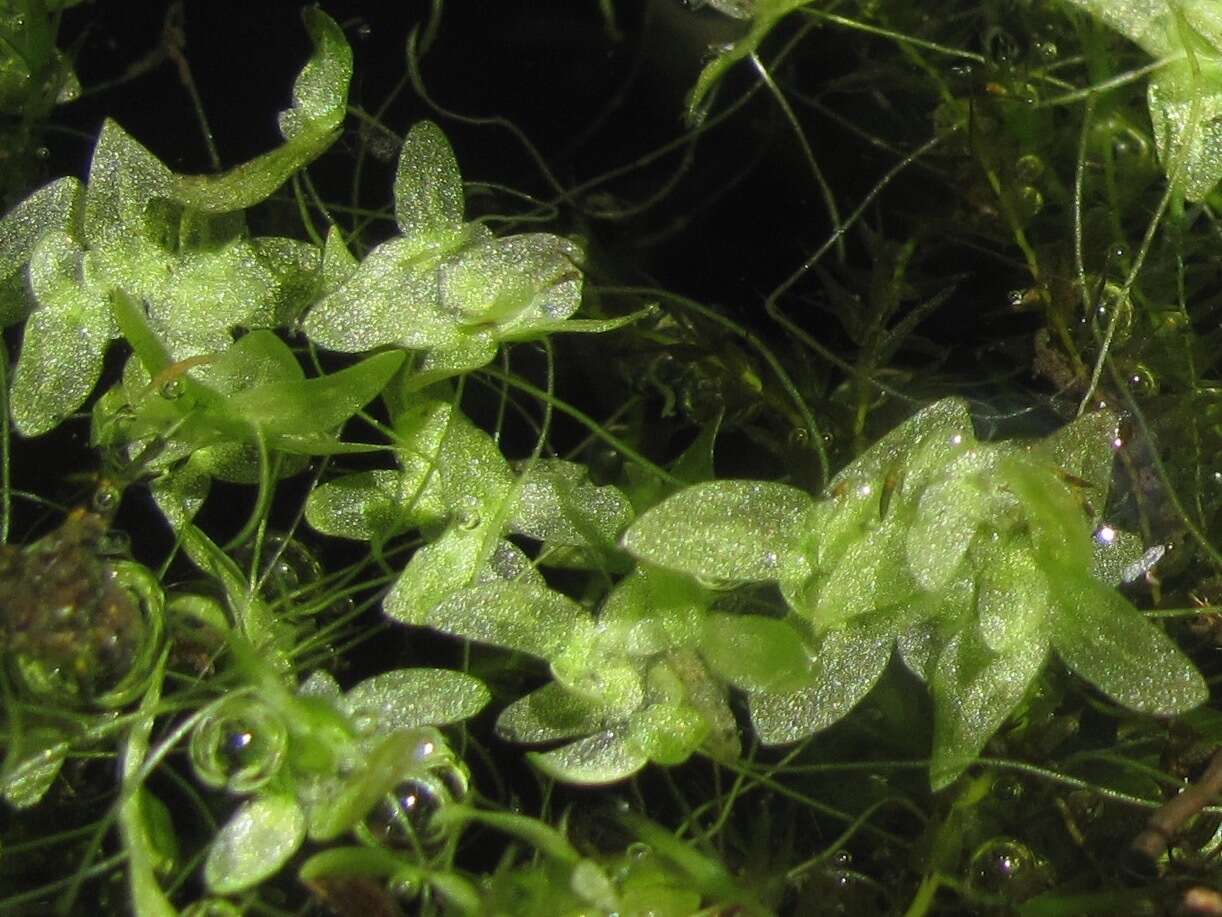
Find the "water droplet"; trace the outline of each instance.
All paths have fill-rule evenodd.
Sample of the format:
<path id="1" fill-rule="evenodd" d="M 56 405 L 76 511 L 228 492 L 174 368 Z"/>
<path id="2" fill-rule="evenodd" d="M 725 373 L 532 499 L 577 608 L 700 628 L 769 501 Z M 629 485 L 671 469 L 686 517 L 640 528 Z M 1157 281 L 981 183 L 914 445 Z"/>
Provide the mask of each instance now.
<path id="1" fill-rule="evenodd" d="M 1045 167 L 1043 160 L 1035 154 L 1027 154 L 1020 157 L 1015 163 L 1015 175 L 1019 181 L 1027 183 L 1036 181 L 1043 174 Z"/>
<path id="2" fill-rule="evenodd" d="M 788 442 L 790 447 L 794 449 L 804 449 L 809 448 L 810 440 L 810 431 L 803 427 L 796 427 L 791 429 L 788 435 Z"/>

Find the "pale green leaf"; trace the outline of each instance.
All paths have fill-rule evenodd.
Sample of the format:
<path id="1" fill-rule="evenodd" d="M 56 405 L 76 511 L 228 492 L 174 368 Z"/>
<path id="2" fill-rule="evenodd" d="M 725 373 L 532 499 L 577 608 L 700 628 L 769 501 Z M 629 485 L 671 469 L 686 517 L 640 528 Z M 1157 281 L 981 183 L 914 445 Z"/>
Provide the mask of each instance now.
<path id="1" fill-rule="evenodd" d="M 812 665 L 807 687 L 789 692 L 753 692 L 748 697 L 752 722 L 759 741 L 769 745 L 798 741 L 842 719 L 873 687 L 887 665 L 899 622 L 891 620 L 892 616 L 884 614 L 831 630 L 811 647 Z"/>
<path id="2" fill-rule="evenodd" d="M 314 6 L 302 9 L 302 18 L 314 46 L 314 52 L 296 79 L 293 88 L 293 106 L 279 115 L 278 121 L 281 133 L 287 140 L 292 141 L 301 135 L 326 135 L 336 130 L 342 122 L 346 112 L 348 88 L 353 68 L 352 52 L 339 25 L 318 7 Z"/>
<path id="3" fill-rule="evenodd" d="M 24 268 L 32 256 L 36 243 L 48 230 L 60 230 L 71 236 L 78 234 L 82 215 L 83 185 L 74 177 L 65 177 L 52 182 L 34 192 L 11 209 L 0 220 L 0 327 L 5 327 L 23 319 L 35 305 L 25 281 Z"/>
<path id="4" fill-rule="evenodd" d="M 557 656 L 566 645 L 579 621 L 588 619 L 585 610 L 571 599 L 542 585 L 520 582 L 495 581 L 457 590 L 428 609 L 417 623 L 470 640 L 487 643 L 547 659 Z"/>
<path id="5" fill-rule="evenodd" d="M 574 695 L 559 684 L 554 682 L 543 686 L 507 706 L 497 718 L 495 729 L 498 736 L 508 741 L 526 744 L 533 744 L 572 738 L 607 729 L 607 710 L 600 705 L 588 702 Z"/>
<path id="6" fill-rule="evenodd" d="M 713 580 L 738 581 L 776 579 L 785 555 L 794 551 L 802 535 L 802 526 L 814 502 L 807 493 L 786 485 L 759 481 L 729 480 L 698 484 L 678 492 L 640 517 L 622 537 L 623 547 L 638 558 L 668 568 Z"/>
<path id="7" fill-rule="evenodd" d="M 361 767 L 347 776 L 330 799 L 310 811 L 309 832 L 311 839 L 322 841 L 334 839 L 363 819 L 378 802 L 397 785 L 414 765 L 435 750 L 438 740 L 436 730 L 426 727 L 389 732 L 375 744 L 365 757 Z"/>
<path id="8" fill-rule="evenodd" d="M 360 682 L 344 695 L 339 708 L 354 718 L 371 717 L 380 733 L 428 725 L 441 725 L 460 721 L 475 715 L 487 704 L 492 696 L 481 681 L 465 673 L 441 669 L 417 668 L 392 670 Z"/>
<path id="9" fill-rule="evenodd" d="M 19 744 L 10 739 L 9 755 L 13 758 L 0 776 L 0 788 L 5 802 L 17 809 L 29 808 L 39 802 L 54 782 L 66 759 L 70 746 L 61 733 L 50 728 L 35 728 L 22 733 Z"/>
<path id="10" fill-rule="evenodd" d="M 510 336 L 520 340 L 529 335 L 537 323 L 563 321 L 580 307 L 582 278 L 579 266 L 582 259 L 581 248 L 558 235 L 534 233 L 504 237 L 469 247 L 441 263 L 438 277 L 442 309 L 460 326 L 496 325 L 498 339 Z"/>
<path id="11" fill-rule="evenodd" d="M 761 616 L 718 613 L 705 617 L 699 651 L 709 667 L 736 688 L 749 692 L 761 691 L 779 693 L 800 689 L 809 683 L 814 663 L 811 653 L 800 633 L 786 622 Z"/>
<path id="12" fill-rule="evenodd" d="M 41 238 L 30 264 L 30 285 L 40 306 L 25 322 L 21 354 L 14 373 L 9 407 L 17 430 L 25 436 L 37 436 L 54 428 L 87 400 L 101 373 L 104 350 L 116 331 L 106 297 L 83 276 L 85 256 L 66 234 L 55 229 Z"/>
<path id="13" fill-rule="evenodd" d="M 456 232 L 461 226 L 464 207 L 463 189 L 458 163 L 447 139 L 439 127 L 431 121 L 423 121 L 414 125 L 409 131 L 399 156 L 394 185 L 395 217 L 402 235 L 412 241 Z"/>
<path id="14" fill-rule="evenodd" d="M 545 753 L 532 753 L 527 756 L 533 764 L 550 777 L 564 782 L 582 785 L 595 785 L 611 783 L 627 778 L 638 771 L 648 763 L 648 757 L 629 742 L 621 731 L 608 730 Z"/>
<path id="15" fill-rule="evenodd" d="M 84 236 L 92 248 L 123 248 L 147 243 L 146 208 L 152 199 L 172 197 L 173 176 L 168 168 L 112 120 L 107 119 L 103 124 L 91 162 L 84 205 Z"/>
<path id="16" fill-rule="evenodd" d="M 391 344 L 414 349 L 455 346 L 461 341 L 455 317 L 442 309 L 436 274 L 437 252 L 412 239 L 395 238 L 376 246 L 363 260 L 350 278 L 312 308 L 303 321 L 304 332 L 317 344 L 328 349 L 350 352 L 360 352 Z"/>
<path id="17" fill-rule="evenodd" d="M 382 541 L 411 525 L 414 517 L 409 508 L 408 498 L 412 495 L 412 488 L 404 488 L 404 475 L 396 471 L 381 469 L 345 475 L 312 489 L 306 500 L 305 517 L 311 528 L 328 535 L 358 540 Z"/>
<path id="18" fill-rule="evenodd" d="M 300 846 L 305 837 L 306 819 L 296 800 L 290 795 L 270 794 L 257 797 L 243 804 L 214 838 L 204 868 L 204 877 L 209 890 L 217 894 L 234 894 L 254 886 L 278 872 Z"/>
<path id="19" fill-rule="evenodd" d="M 682 704 L 654 703 L 637 712 L 631 717 L 626 738 L 628 743 L 654 762 L 668 766 L 682 764 L 701 744 L 710 731 L 710 724 L 692 707 Z"/>
<path id="20" fill-rule="evenodd" d="M 956 778 L 976 759 L 984 745 L 1021 701 L 1030 683 L 1039 674 L 1047 655 L 1047 642 L 1036 638 L 1021 640 L 1001 653 L 992 653 L 971 627 L 953 635 L 939 654 L 930 683 L 935 708 L 933 746 L 930 767 L 931 786 L 936 790 L 942 789 Z"/>
<path id="21" fill-rule="evenodd" d="M 1170 638 L 1113 589 L 1087 577 L 1064 576 L 1054 582 L 1057 605 L 1053 615 L 1052 643 L 1066 665 L 1124 706 L 1153 715 L 1168 716 L 1187 711 L 1207 701 L 1209 692 L 1199 671 Z"/>
<path id="22" fill-rule="evenodd" d="M 1008 546 L 991 555 L 979 578 L 978 612 L 981 637 L 989 650 L 996 652 L 1010 652 L 1026 642 L 1046 640 L 1047 629 L 1046 620 L 1051 610 L 1052 594 L 1049 581 L 1030 552 L 1019 546 Z"/>
<path id="23" fill-rule="evenodd" d="M 518 497 L 509 526 L 514 531 L 546 543 L 611 548 L 632 519 L 632 506 L 620 490 L 611 485 L 597 486 L 589 483 L 585 466 L 557 459 L 534 461 L 527 466 L 518 485 Z"/>
<path id="24" fill-rule="evenodd" d="M 227 399 L 227 409 L 243 420 L 261 429 L 268 435 L 300 435 L 333 431 L 379 393 L 403 362 L 405 356 L 400 351 L 373 355 L 355 365 L 321 377 L 297 381 L 269 381 L 259 386 L 235 393 Z"/>

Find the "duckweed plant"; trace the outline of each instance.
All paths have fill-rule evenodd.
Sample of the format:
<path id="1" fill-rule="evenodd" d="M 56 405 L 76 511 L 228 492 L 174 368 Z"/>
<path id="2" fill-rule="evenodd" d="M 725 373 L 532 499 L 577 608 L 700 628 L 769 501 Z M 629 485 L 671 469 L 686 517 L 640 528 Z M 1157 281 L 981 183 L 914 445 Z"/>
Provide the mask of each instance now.
<path id="1" fill-rule="evenodd" d="M 4 752 L 0 904 L 6 913 L 287 914 L 1171 913 L 1219 898 L 1222 808 L 1166 804 L 1202 771 L 1222 737 L 1210 696 L 1217 669 L 1222 416 L 1216 342 L 1221 20 L 1211 2 L 1054 0 L 974 5 L 746 0 L 681 6 L 660 0 L 634 9 L 607 2 L 565 12 L 631 60 L 617 94 L 549 163 L 516 124 L 506 134 L 536 167 L 517 190 L 464 177 L 464 138 L 505 126 L 446 108 L 428 67 L 467 27 L 441 2 L 403 32 L 407 71 L 376 114 L 355 99 L 354 23 L 303 10 L 312 53 L 296 77 L 274 149 L 209 175 L 180 174 L 113 118 L 101 123 L 85 170 L 32 189 L 0 219 L 0 319 L 6 331 L 0 590 Z M 667 207 L 714 211 L 768 162 L 802 185 L 802 227 L 782 242 L 762 209 L 729 218 L 759 236 L 753 304 L 689 295 L 682 271 L 663 277 L 657 254 L 700 222 Z M 0 2 L 0 100 L 27 134 L 78 91 L 68 54 L 53 47 L 61 4 Z M 573 151 L 608 142 L 634 120 L 655 29 L 722 34 L 667 112 L 671 138 L 585 177 Z M 74 437 L 72 480 L 18 482 L 23 455 Z M 361 171 L 382 156 L 395 162 L 375 207 L 364 202 Z M 338 167 L 353 174 L 349 203 L 325 183 Z M 724 159 L 730 131 L 764 152 Z M 409 86 L 426 116 L 393 120 Z"/>

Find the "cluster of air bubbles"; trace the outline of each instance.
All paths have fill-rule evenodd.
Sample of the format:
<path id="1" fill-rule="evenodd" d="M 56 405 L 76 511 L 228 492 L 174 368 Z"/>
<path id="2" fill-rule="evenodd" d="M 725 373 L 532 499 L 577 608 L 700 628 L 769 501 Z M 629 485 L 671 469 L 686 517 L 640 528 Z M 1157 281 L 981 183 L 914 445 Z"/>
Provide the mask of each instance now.
<path id="1" fill-rule="evenodd" d="M 448 805 L 466 800 L 470 790 L 470 776 L 465 764 L 453 754 L 438 730 L 432 727 L 415 728 L 416 743 L 401 779 L 373 808 L 364 821 L 364 826 L 377 842 L 394 849 L 428 850 L 436 848 L 444 839 L 444 833 L 434 822 L 434 816 Z"/>
<path id="2" fill-rule="evenodd" d="M 268 782 L 280 769 L 285 759 L 288 745 L 288 730 L 281 716 L 256 697 L 238 694 L 223 699 L 201 719 L 193 732 L 190 743 L 190 758 L 197 777 L 206 784 L 240 794 L 253 792 Z"/>

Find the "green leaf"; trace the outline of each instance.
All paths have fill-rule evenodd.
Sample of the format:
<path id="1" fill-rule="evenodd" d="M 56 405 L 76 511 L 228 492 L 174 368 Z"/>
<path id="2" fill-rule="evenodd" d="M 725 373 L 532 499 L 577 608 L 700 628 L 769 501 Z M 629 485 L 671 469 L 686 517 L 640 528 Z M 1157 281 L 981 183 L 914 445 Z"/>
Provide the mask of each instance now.
<path id="1" fill-rule="evenodd" d="M 460 526 L 451 526 L 434 542 L 418 549 L 384 601 L 384 612 L 390 617 L 407 624 L 424 625 L 429 623 L 433 608 L 450 594 L 479 582 L 501 579 L 514 579 L 526 584 L 542 583 L 541 579 L 519 548 L 495 536 L 486 525 L 468 530 Z"/>
<path id="2" fill-rule="evenodd" d="M 748 692 L 762 691 L 783 693 L 799 689 L 809 683 L 814 662 L 800 633 L 786 622 L 760 616 L 717 613 L 709 615 L 705 620 L 700 647 L 701 654 L 711 669 L 735 687 Z"/>
<path id="3" fill-rule="evenodd" d="M 627 742 L 656 763 L 668 766 L 682 764 L 701 744 L 710 731 L 710 724 L 692 707 L 681 704 L 654 703 L 637 712 L 631 717 L 627 737 Z"/>
<path id="4" fill-rule="evenodd" d="M 298 874 L 302 881 L 308 883 L 333 876 L 343 880 L 359 877 L 386 879 L 400 872 L 404 865 L 402 860 L 391 851 L 375 847 L 334 847 L 315 854 L 303 863 Z"/>
<path id="5" fill-rule="evenodd" d="M 261 795 L 243 804 L 215 837 L 204 866 L 204 877 L 209 890 L 217 894 L 235 894 L 255 885 L 277 873 L 300 846 L 305 836 L 306 821 L 300 806 L 292 796 L 279 794 Z"/>
<path id="6" fill-rule="evenodd" d="M 394 238 L 377 246 L 369 252 L 349 279 L 314 305 L 304 319 L 303 330 L 319 347 L 346 352 L 360 352 L 391 344 L 411 349 L 456 346 L 461 340 L 454 316 L 443 311 L 436 277 L 438 252 L 415 239 Z"/>
<path id="7" fill-rule="evenodd" d="M 104 350 L 115 332 L 107 298 L 85 277 L 86 256 L 67 234 L 57 229 L 44 234 L 36 247 L 29 268 L 30 286 L 40 306 L 26 321 L 21 353 L 15 370 L 10 399 L 12 417 L 17 430 L 27 437 L 49 432 L 86 401 L 101 373 Z"/>
<path id="8" fill-rule="evenodd" d="M 1037 638 L 1021 640 L 999 653 L 992 653 L 972 627 L 954 634 L 939 655 L 930 684 L 935 708 L 933 746 L 930 768 L 931 785 L 934 790 L 942 789 L 953 781 L 974 761 L 985 744 L 1022 700 L 1029 684 L 1039 674 L 1047 655 L 1047 642 Z"/>
<path id="9" fill-rule="evenodd" d="M 782 18 L 801 7 L 814 2 L 814 0 L 755 0 L 749 31 L 735 42 L 723 48 L 705 65 L 688 97 L 686 115 L 688 122 L 693 125 L 698 124 L 703 120 L 707 112 L 709 96 L 728 70 L 738 63 L 754 54 L 763 40 Z"/>
<path id="10" fill-rule="evenodd" d="M 272 437 L 332 432 L 379 393 L 403 362 L 405 355 L 400 352 L 388 352 L 369 357 L 356 365 L 321 377 L 297 381 L 273 381 L 233 394 L 227 401 L 228 410 Z M 247 338 L 261 332 L 252 332 Z"/>
<path id="11" fill-rule="evenodd" d="M 399 156 L 394 185 L 395 217 L 401 233 L 407 239 L 416 241 L 454 234 L 461 228 L 464 205 L 463 189 L 458 163 L 447 139 L 439 127 L 431 121 L 422 121 L 414 125 L 408 133 Z"/>
<path id="12" fill-rule="evenodd" d="M 427 729 L 395 730 L 384 736 L 368 754 L 362 767 L 345 779 L 333 797 L 311 809 L 309 831 L 311 839 L 321 841 L 332 840 L 353 826 L 367 815 L 376 803 L 393 790 L 419 757 L 422 744 L 435 744 L 436 731 Z"/>
<path id="13" fill-rule="evenodd" d="M 1009 545 L 992 554 L 979 578 L 978 610 L 980 634 L 987 648 L 995 652 L 1015 651 L 1023 643 L 1046 641 L 1048 628 L 1046 622 L 1052 606 L 1052 593 L 1048 578 L 1039 567 L 1031 552 L 1019 546 Z"/>
<path id="14" fill-rule="evenodd" d="M 623 718 L 639 708 L 645 696 L 645 688 L 641 675 L 641 666 L 628 658 L 617 641 L 614 632 L 603 625 L 595 625 L 591 619 L 583 617 L 576 619 L 564 643 L 551 658 L 551 671 L 556 680 L 581 700 L 602 706 L 610 717 Z"/>
<path id="15" fill-rule="evenodd" d="M 545 774 L 560 781 L 582 785 L 595 785 L 611 783 L 627 778 L 638 771 L 648 763 L 648 757 L 629 741 L 623 732 L 610 729 L 549 752 L 528 754 L 528 759 Z"/>
<path id="16" fill-rule="evenodd" d="M 49 230 L 59 230 L 75 238 L 78 234 L 82 217 L 83 185 L 75 177 L 65 177 L 52 182 L 34 192 L 14 207 L 0 219 L 0 327 L 6 327 L 24 319 L 35 306 L 35 301 L 27 287 L 24 269 L 32 257 L 36 244 Z"/>
<path id="17" fill-rule="evenodd" d="M 460 721 L 475 715 L 487 704 L 492 695 L 481 681 L 465 673 L 439 669 L 414 668 L 387 671 L 358 683 L 343 698 L 339 708 L 354 718 L 371 717 L 380 733 L 428 725 L 441 725 Z"/>
<path id="18" fill-rule="evenodd" d="M 886 667 L 897 632 L 903 623 L 888 613 L 882 613 L 829 631 L 811 648 L 812 666 L 807 687 L 789 692 L 753 692 L 748 697 L 752 722 L 760 741 L 769 745 L 798 741 L 840 720 L 870 691 Z"/>
<path id="19" fill-rule="evenodd" d="M 295 81 L 293 89 L 293 106 L 279 115 L 278 121 L 282 136 L 291 141 L 303 134 L 329 134 L 340 126 L 346 113 L 348 89 L 353 67 L 352 52 L 340 27 L 317 6 L 302 8 L 302 18 L 314 46 L 314 52 Z"/>
<path id="20" fill-rule="evenodd" d="M 571 599 L 542 585 L 521 582 L 495 581 L 458 590 L 426 611 L 417 623 L 470 640 L 487 643 L 547 659 L 557 656 L 566 645 L 579 621 L 588 619 L 585 610 Z"/>
<path id="21" fill-rule="evenodd" d="M 803 533 L 803 525 L 815 502 L 807 493 L 786 485 L 759 481 L 720 481 L 698 484 L 678 492 L 640 517 L 627 531 L 622 540 L 624 548 L 638 558 L 665 567 L 709 579 L 734 582 L 776 580 L 785 555 L 795 551 Z"/>
<path id="22" fill-rule="evenodd" d="M 83 221 L 85 238 L 92 249 L 107 249 L 113 252 L 128 251 L 150 243 L 146 229 L 146 207 L 152 199 L 172 197 L 173 176 L 169 169 L 111 119 L 104 122 L 94 151 L 85 194 Z"/>
<path id="23" fill-rule="evenodd" d="M 497 339 L 525 340 L 534 336 L 534 326 L 539 323 L 563 321 L 578 310 L 581 300 L 582 276 L 579 267 L 583 254 L 577 245 L 559 236 L 534 232 L 495 239 L 469 247 L 441 263 L 438 276 L 442 310 L 459 326 L 495 325 Z"/>
<path id="24" fill-rule="evenodd" d="M 310 526 L 323 534 L 358 540 L 383 541 L 411 526 L 413 516 L 410 511 L 415 489 L 402 473 L 392 470 L 381 469 L 345 475 L 312 489 L 306 500 L 305 517 Z"/>
<path id="25" fill-rule="evenodd" d="M 1092 520 L 1097 519 L 1106 506 L 1113 470 L 1119 422 L 1115 414 L 1107 409 L 1082 415 L 1033 445 L 1031 451 L 1073 477 L 1084 501 L 1092 510 L 1090 514 Z"/>
<path id="26" fill-rule="evenodd" d="M 265 200 L 295 172 L 303 168 L 324 152 L 336 138 L 346 110 L 348 88 L 352 73 L 352 53 L 339 26 L 317 7 L 305 7 L 302 16 L 314 46 L 314 52 L 296 79 L 293 90 L 293 107 L 280 113 L 278 120 L 285 143 L 269 152 L 218 175 L 174 176 L 172 197 L 185 205 L 204 212 L 225 212 L 246 209 Z"/>
<path id="27" fill-rule="evenodd" d="M 626 496 L 613 485 L 595 486 L 588 481 L 585 466 L 556 459 L 533 461 L 526 467 L 518 487 L 518 498 L 509 525 L 513 531 L 550 544 L 574 545 L 610 549 L 633 518 L 632 508 Z"/>
<path id="28" fill-rule="evenodd" d="M 1052 644 L 1066 665 L 1124 706 L 1151 715 L 1168 716 L 1188 711 L 1208 700 L 1208 690 L 1200 673 L 1176 644 L 1116 591 L 1088 577 L 1065 575 L 1052 580 L 1057 603 L 1052 620 Z"/>
<path id="29" fill-rule="evenodd" d="M 1017 453 L 1006 456 L 999 467 L 999 476 L 1009 491 L 1019 499 L 1035 554 L 1043 567 L 1088 571 L 1094 554 L 1089 526 L 1081 504 L 1070 489 L 1052 467 Z"/>
<path id="30" fill-rule="evenodd" d="M 1222 62 L 1222 19 L 1213 0 L 1188 0 L 1179 3 L 1166 0 L 1128 0 L 1122 4 L 1108 0 L 1068 0 L 1134 41 L 1155 58 L 1170 58 L 1187 53 L 1187 58 L 1168 61 L 1151 76 L 1148 88 L 1148 105 L 1159 157 L 1170 176 L 1172 172 L 1188 201 L 1204 200 L 1222 178 Z"/>
<path id="31" fill-rule="evenodd" d="M 280 289 L 276 276 L 259 256 L 258 250 L 247 240 L 235 240 L 213 250 L 180 252 L 173 260 L 161 281 L 145 295 L 150 322 L 163 336 L 177 342 L 176 351 L 186 345 L 195 352 L 224 349 L 231 342 L 233 327 L 274 323 L 274 301 Z"/>
<path id="32" fill-rule="evenodd" d="M 450 400 L 417 397 L 411 399 L 407 407 L 394 416 L 396 456 L 403 471 L 404 509 L 421 524 L 452 513 L 464 527 L 474 528 L 507 512 L 515 486 L 515 477 L 492 437 L 469 420 Z"/>
<path id="33" fill-rule="evenodd" d="M 495 729 L 497 735 L 507 741 L 525 744 L 541 743 L 582 736 L 607 728 L 607 711 L 603 706 L 589 702 L 571 693 L 558 683 L 551 682 L 512 703 L 501 712 L 497 719 Z"/>
<path id="34" fill-rule="evenodd" d="M 10 760 L 6 761 L 4 772 L 0 776 L 0 788 L 5 802 L 17 809 L 29 808 L 39 802 L 53 784 L 65 761 L 70 748 L 62 733 L 51 728 L 35 728 L 21 733 L 19 744 L 14 737 L 10 738 L 8 753 Z"/>

